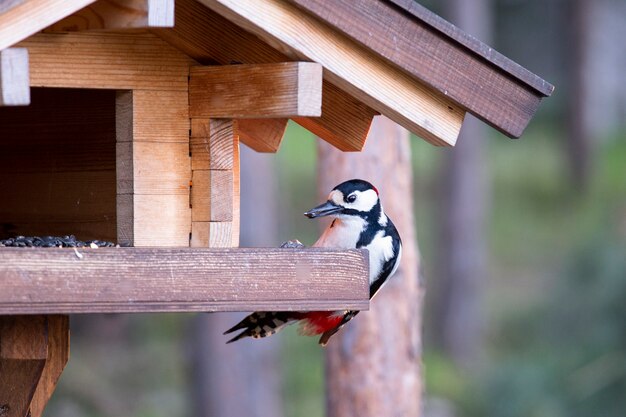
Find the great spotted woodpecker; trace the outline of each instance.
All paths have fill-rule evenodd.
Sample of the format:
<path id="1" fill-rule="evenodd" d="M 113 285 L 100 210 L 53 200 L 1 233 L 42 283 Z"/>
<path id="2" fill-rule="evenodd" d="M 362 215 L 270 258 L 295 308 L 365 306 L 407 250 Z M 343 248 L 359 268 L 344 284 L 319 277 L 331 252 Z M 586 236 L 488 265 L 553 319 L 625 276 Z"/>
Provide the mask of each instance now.
<path id="1" fill-rule="evenodd" d="M 353 179 L 337 185 L 330 193 L 326 202 L 303 214 L 310 218 L 330 216 L 333 220 L 313 246 L 348 249 L 361 248 L 369 249 L 370 281 L 370 300 L 394 273 L 398 267 L 401 255 L 401 240 L 395 226 L 383 210 L 377 189 L 371 183 L 358 179 Z M 296 322 L 300 322 L 300 333 L 306 335 L 322 335 L 318 343 L 325 347 L 329 339 L 344 325 L 358 314 L 358 311 L 318 311 L 314 312 L 254 312 L 223 334 L 227 334 L 242 329 L 244 330 L 226 343 L 230 343 L 245 337 L 260 338 L 274 334 L 288 325 Z"/>

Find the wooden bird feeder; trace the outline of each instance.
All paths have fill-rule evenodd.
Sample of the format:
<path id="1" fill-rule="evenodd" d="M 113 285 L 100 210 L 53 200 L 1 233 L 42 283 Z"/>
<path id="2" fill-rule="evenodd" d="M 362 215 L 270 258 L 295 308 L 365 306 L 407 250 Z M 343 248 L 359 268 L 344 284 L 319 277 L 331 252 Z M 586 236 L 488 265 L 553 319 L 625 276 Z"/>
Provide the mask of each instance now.
<path id="1" fill-rule="evenodd" d="M 453 146 L 467 111 L 510 137 L 520 137 L 543 97 L 551 95 L 551 85 L 410 0 L 99 0 L 13 0 L 0 4 L 0 150 L 0 238 L 21 235 L 63 235 L 72 233 L 83 239 L 111 240 L 132 247 L 87 249 L 0 248 L 0 416 L 40 416 L 69 357 L 69 314 L 115 312 L 368 309 L 367 252 L 314 249 L 239 249 L 239 141 L 260 152 L 277 152 L 289 118 L 343 151 L 361 151 L 374 116 L 382 113 L 434 145 Z"/>

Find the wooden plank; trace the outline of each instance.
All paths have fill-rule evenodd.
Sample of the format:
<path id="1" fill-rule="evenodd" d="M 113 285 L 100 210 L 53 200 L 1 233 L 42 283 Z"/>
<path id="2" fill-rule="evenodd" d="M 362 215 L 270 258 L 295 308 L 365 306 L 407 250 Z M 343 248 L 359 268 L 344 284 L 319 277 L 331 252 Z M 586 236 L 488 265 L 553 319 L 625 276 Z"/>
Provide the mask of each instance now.
<path id="1" fill-rule="evenodd" d="M 151 33 L 131 33 L 78 32 L 62 34 L 49 34 L 39 33 L 19 43 L 18 46 L 28 48 L 30 57 L 30 86 L 51 87 L 86 88 L 165 90 L 188 91 L 188 68 L 196 62 Z"/>
<path id="2" fill-rule="evenodd" d="M 190 145 L 192 169 L 232 170 L 234 165 L 233 157 L 234 153 L 233 128 L 233 121 L 226 119 L 191 119 L 191 132 Z"/>
<path id="3" fill-rule="evenodd" d="M 263 152 L 274 153 L 278 151 L 286 130 L 288 123 L 288 119 L 239 119 L 238 124 L 240 141 L 257 152 Z M 312 119 L 302 118 L 305 122 Z"/>
<path id="4" fill-rule="evenodd" d="M 7 8 L 0 9 L 0 50 L 7 48 L 63 18 L 73 13 L 94 2 L 96 0 L 26 0 L 19 2 L 12 1 Z"/>
<path id="5" fill-rule="evenodd" d="M 46 362 L 48 341 L 46 319 L 42 316 L 17 316 L 15 317 L 0 317 L 0 408 L 3 417 L 25 417 Z"/>
<path id="6" fill-rule="evenodd" d="M 260 63 L 284 62 L 291 59 L 257 37 L 193 0 L 177 0 L 175 5 L 176 25 L 173 29 L 160 29 L 151 31 L 203 64 Z M 324 140 L 345 151 L 358 151 L 363 148 L 373 116 L 378 113 L 324 79 L 322 97 L 322 116 L 318 118 L 300 118 L 296 121 Z M 247 132 L 244 127 L 242 133 Z"/>
<path id="7" fill-rule="evenodd" d="M 199 0 L 205 5 L 242 27 L 269 42 L 280 45 L 292 58 L 307 59 L 324 65 L 324 77 L 355 97 L 435 145 L 455 145 L 465 112 L 443 95 L 417 82 L 411 77 L 383 58 L 351 40 L 339 32 L 319 23 L 316 19 L 293 5 L 276 0 Z"/>
<path id="8" fill-rule="evenodd" d="M 0 248 L 0 314 L 38 313 L 55 314 L 119 312 L 190 311 L 321 310 L 367 309 L 369 304 L 368 283 L 368 251 L 360 250 L 253 248 L 244 249 L 162 248 L 36 249 Z"/>
<path id="9" fill-rule="evenodd" d="M 170 104 L 165 99 L 172 96 L 166 92 L 122 91 L 116 94 L 116 134 L 118 139 L 116 151 L 117 191 L 117 228 L 118 242 L 125 245 L 131 244 L 137 246 L 188 246 L 191 229 L 191 217 L 189 185 L 191 178 L 191 165 L 189 153 L 189 118 L 185 110 L 183 95 L 176 94 L 177 99 Z M 165 119 L 173 119 L 178 114 L 183 120 L 165 128 L 166 142 L 157 142 L 161 123 L 150 124 L 143 119 L 144 114 L 151 120 L 157 120 L 161 115 Z M 182 107 L 172 112 L 171 107 Z"/>
<path id="10" fill-rule="evenodd" d="M 103 30 L 158 27 L 174 27 L 174 0 L 99 0 L 94 3 L 59 21 L 46 28 L 44 32 L 48 33 L 63 32 L 71 32 L 89 30 Z"/>
<path id="11" fill-rule="evenodd" d="M 191 211 L 189 205 L 189 195 L 153 195 L 127 194 L 117 196 L 116 202 L 117 206 L 117 241 L 122 245 L 132 245 L 138 247 L 158 247 L 162 246 L 179 247 L 189 246 L 189 236 L 191 232 Z"/>
<path id="12" fill-rule="evenodd" d="M 133 142 L 117 142 L 117 161 L 120 166 L 117 172 L 117 194 L 128 194 L 133 193 L 137 194 L 188 195 L 189 191 L 190 170 L 189 143 L 172 143 L 142 142 L 137 141 Z"/>
<path id="13" fill-rule="evenodd" d="M 17 106 L 30 104 L 29 66 L 28 57 L 28 50 L 24 48 L 9 48 L 4 50 L 0 50 L 0 106 Z"/>
<path id="14" fill-rule="evenodd" d="M 190 115 L 196 118 L 212 117 L 217 118 L 278 118 L 301 117 L 319 117 L 321 113 L 322 91 L 322 68 L 319 64 L 308 62 L 285 62 L 273 64 L 234 65 L 191 67 L 190 72 L 189 93 Z"/>
<path id="15" fill-rule="evenodd" d="M 355 41 L 367 47 L 447 97 L 463 108 L 502 132 L 513 137 L 519 137 L 534 114 L 542 97 L 551 94 L 553 87 L 539 78 L 458 29 L 415 2 L 410 0 L 410 7 L 417 14 L 411 14 L 387 1 L 365 0 L 357 3 L 347 0 L 330 1 L 326 0 L 289 0 L 322 21 L 349 35 Z M 472 39 L 471 43 L 458 41 Z"/>
<path id="16" fill-rule="evenodd" d="M 47 317 L 48 333 L 48 353 L 45 366 L 42 373 L 40 380 L 30 405 L 30 413 L 31 417 L 41 417 L 45 407 L 55 389 L 59 379 L 69 359 L 69 344 L 70 340 L 69 325 L 69 317 L 65 315 L 52 315 Z"/>
<path id="17" fill-rule="evenodd" d="M 484 44 L 479 40 L 461 30 L 416 2 L 412 0 L 384 0 L 394 4 L 399 7 L 404 11 L 409 13 L 420 21 L 430 26 L 466 48 L 474 53 L 479 55 L 504 71 L 515 77 L 521 82 L 526 84 L 545 96 L 550 96 L 554 90 L 554 86 L 496 51 L 489 46 Z"/>

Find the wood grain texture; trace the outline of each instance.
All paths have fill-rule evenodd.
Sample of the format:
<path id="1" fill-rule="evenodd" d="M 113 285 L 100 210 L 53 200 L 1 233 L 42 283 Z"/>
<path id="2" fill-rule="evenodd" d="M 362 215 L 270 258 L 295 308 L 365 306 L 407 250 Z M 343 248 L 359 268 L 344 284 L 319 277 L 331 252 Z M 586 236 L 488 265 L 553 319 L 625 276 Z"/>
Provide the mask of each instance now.
<path id="1" fill-rule="evenodd" d="M 322 64 L 325 70 L 324 77 L 358 99 L 435 145 L 454 145 L 462 123 L 465 112 L 443 95 L 423 85 L 383 58 L 353 41 L 340 32 L 320 23 L 313 17 L 293 5 L 276 0 L 199 0 L 205 5 L 268 42 L 279 46 L 293 58 L 307 59 Z"/>
<path id="2" fill-rule="evenodd" d="M 234 141 L 234 128 L 233 121 L 228 119 L 191 119 L 191 132 L 190 145 L 192 169 L 233 170 Z"/>
<path id="3" fill-rule="evenodd" d="M 120 91 L 116 95 L 116 133 L 118 140 L 116 146 L 117 210 L 117 234 L 119 243 L 140 246 L 188 246 L 191 229 L 191 219 L 190 198 L 191 162 L 189 154 L 189 119 L 185 99 L 187 93 L 142 91 Z M 164 119 L 159 122 L 149 123 L 160 118 Z M 165 141 L 159 141 L 162 133 Z M 172 120 L 171 125 L 166 122 Z"/>
<path id="4" fill-rule="evenodd" d="M 236 134 L 233 139 L 234 144 L 233 165 L 233 186 L 232 231 L 231 247 L 239 247 L 241 217 L 240 196 L 241 183 L 240 178 L 241 169 L 240 162 L 240 147 L 239 138 Z"/>
<path id="5" fill-rule="evenodd" d="M 257 152 L 261 152 L 274 153 L 278 151 L 286 130 L 288 123 L 288 119 L 240 119 L 238 122 L 238 129 L 240 141 Z"/>
<path id="6" fill-rule="evenodd" d="M 52 395 L 57 385 L 59 379 L 69 359 L 70 345 L 69 317 L 65 315 L 51 315 L 46 317 L 48 334 L 48 352 L 46 362 L 38 385 L 30 404 L 30 413 L 31 417 L 41 417 L 45 407 Z"/>
<path id="7" fill-rule="evenodd" d="M 55 23 L 47 27 L 44 32 L 48 33 L 63 32 L 70 32 L 90 30 L 103 30 L 160 27 L 174 27 L 174 0 L 99 0 L 94 3 Z"/>
<path id="8" fill-rule="evenodd" d="M 368 251 L 356 250 L 335 250 L 315 248 L 297 250 L 293 249 L 107 248 L 77 250 L 0 248 L 0 314 L 38 313 L 55 314 L 117 312 L 195 311 L 306 310 L 368 309 Z"/>
<path id="9" fill-rule="evenodd" d="M 191 194 L 192 214 L 192 221 L 233 221 L 233 204 L 234 178 L 232 170 L 194 170 L 193 174 Z"/>
<path id="10" fill-rule="evenodd" d="M 27 414 L 32 397 L 39 382 L 47 357 L 48 338 L 47 331 L 47 323 L 44 316 L 2 316 L 0 320 L 0 407 L 3 417 L 23 417 Z"/>
<path id="11" fill-rule="evenodd" d="M 233 222 L 220 222 L 194 221 L 192 224 L 192 230 L 191 247 L 225 248 L 235 247 L 238 245 L 233 245 L 234 239 L 234 233 Z"/>
<path id="12" fill-rule="evenodd" d="M 319 117 L 321 113 L 322 91 L 322 68 L 319 64 L 307 62 L 285 62 L 274 64 L 258 64 L 191 67 L 190 71 L 189 94 L 190 116 L 196 118 L 278 118 L 301 117 Z"/>
<path id="13" fill-rule="evenodd" d="M 117 162 L 120 166 L 117 172 L 117 194 L 124 194 L 133 193 L 137 194 L 188 195 L 189 191 L 190 169 L 189 144 L 184 143 L 137 142 L 125 142 L 117 143 Z M 132 167 L 132 169 L 121 169 L 124 167 Z"/>
<path id="14" fill-rule="evenodd" d="M 543 96 L 550 94 L 552 90 L 546 87 L 547 83 L 478 41 L 459 43 L 458 39 L 473 39 L 452 25 L 441 19 L 413 1 L 414 7 L 420 10 L 419 16 L 407 13 L 390 2 L 375 0 L 367 0 L 356 2 L 345 0 L 332 1 L 324 0 L 290 0 L 304 10 L 311 13 L 322 21 L 340 30 L 357 42 L 367 47 L 450 99 L 463 108 L 502 132 L 512 137 L 519 137 L 534 114 Z M 435 20 L 448 28 L 444 33 L 434 25 Z M 488 54 L 478 53 L 489 50 Z"/>
<path id="15" fill-rule="evenodd" d="M 28 50 L 24 48 L 9 48 L 4 50 L 0 50 L 0 106 L 13 106 L 26 105 L 30 104 L 29 65 L 28 54 Z"/>
<path id="16" fill-rule="evenodd" d="M 202 64 L 261 63 L 273 63 L 293 60 L 286 55 L 194 0 L 178 0 L 175 5 L 176 25 L 173 29 L 158 29 L 152 31 Z M 322 97 L 322 116 L 318 118 L 299 118 L 295 120 L 323 139 L 345 151 L 358 151 L 362 149 L 373 117 L 377 112 L 324 79 Z"/>
<path id="17" fill-rule="evenodd" d="M 194 61 L 153 34 L 147 33 L 112 33 L 78 32 L 62 34 L 49 34 L 39 33 L 19 43 L 18 46 L 28 48 L 30 56 L 30 86 L 52 87 L 126 89 L 165 90 L 188 91 L 188 68 Z"/>
<path id="18" fill-rule="evenodd" d="M 10 7 L 4 9 L 0 8 L 0 50 L 7 48 L 63 18 L 73 13 L 94 2 L 96 0 L 25 0 L 20 2 L 11 1 Z"/>
<path id="19" fill-rule="evenodd" d="M 454 25 L 433 13 L 418 3 L 412 0 L 384 0 L 394 4 L 420 21 L 447 36 L 452 40 L 458 43 L 474 53 L 482 57 L 522 82 L 533 88 L 538 92 L 545 96 L 550 96 L 554 90 L 554 86 L 496 51 L 492 48 L 470 35 L 465 33 Z"/>
<path id="20" fill-rule="evenodd" d="M 191 231 L 191 210 L 189 206 L 189 195 L 152 195 L 128 194 L 126 195 L 118 195 L 116 200 L 117 208 L 117 242 L 123 245 L 133 245 L 137 247 L 160 247 L 164 246 L 177 247 L 189 247 L 189 235 Z"/>
<path id="21" fill-rule="evenodd" d="M 0 207 L 0 235 L 4 237 L 19 235 L 59 235 L 74 234 L 82 239 L 98 239 L 115 240 L 116 211 L 115 206 L 115 95 L 113 91 L 94 90 L 41 89 L 36 87 L 32 92 L 32 104 L 27 107 L 12 107 L 0 108 L 0 192 L 4 199 Z"/>

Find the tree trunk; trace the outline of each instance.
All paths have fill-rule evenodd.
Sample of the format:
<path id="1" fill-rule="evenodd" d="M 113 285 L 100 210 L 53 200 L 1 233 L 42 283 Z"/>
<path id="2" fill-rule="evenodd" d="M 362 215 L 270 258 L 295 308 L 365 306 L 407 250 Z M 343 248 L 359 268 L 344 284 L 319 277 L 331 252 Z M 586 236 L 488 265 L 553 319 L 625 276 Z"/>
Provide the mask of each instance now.
<path id="1" fill-rule="evenodd" d="M 340 331 L 329 343 L 326 354 L 326 396 L 328 417 L 415 416 L 420 415 L 423 386 L 421 376 L 421 314 L 423 291 L 418 275 L 419 260 L 413 216 L 412 175 L 408 132 L 386 118 L 376 117 L 364 152 L 360 154 L 342 153 L 320 141 L 319 148 L 319 194 L 325 199 L 331 189 L 344 180 L 359 178 L 372 182 L 380 191 L 384 209 L 397 226 L 403 242 L 402 262 L 394 277 L 373 300 L 370 311 L 362 313 Z"/>
<path id="2" fill-rule="evenodd" d="M 483 345 L 483 317 L 481 308 L 487 270 L 486 265 L 486 234 L 485 227 L 489 198 L 488 175 L 485 156 L 488 132 L 486 126 L 468 114 L 455 148 L 446 151 L 442 161 L 441 172 L 438 226 L 440 238 L 438 253 L 437 274 L 435 281 L 436 295 L 432 327 L 434 339 L 441 350 L 450 356 L 457 365 L 466 368 L 472 366 L 480 357 Z M 448 16 L 452 22 L 480 39 L 489 41 L 491 20 L 490 15 L 491 5 L 489 0 L 447 0 Z"/>
<path id="3" fill-rule="evenodd" d="M 193 415 L 199 417 L 263 417 L 270 416 L 281 417 L 283 413 L 280 391 L 280 349 L 277 338 L 269 338 L 260 343 L 240 342 L 226 345 L 222 332 L 240 320 L 244 314 L 236 313 L 199 314 L 194 320 L 192 328 L 192 390 L 194 410 Z M 241 152 L 241 246 L 277 246 L 277 221 L 276 186 L 273 160 L 274 156 L 259 154 L 242 145 Z"/>
<path id="4" fill-rule="evenodd" d="M 589 92 L 588 69 L 589 37 L 590 33 L 592 4 L 590 0 L 573 0 L 569 8 L 569 29 L 571 42 L 568 49 L 569 53 L 568 59 L 569 97 L 567 111 L 566 123 L 567 135 L 565 146 L 566 146 L 572 182 L 575 187 L 581 190 L 585 188 L 587 184 L 592 161 L 591 130 L 589 120 L 590 112 L 589 105 L 590 101 Z"/>

